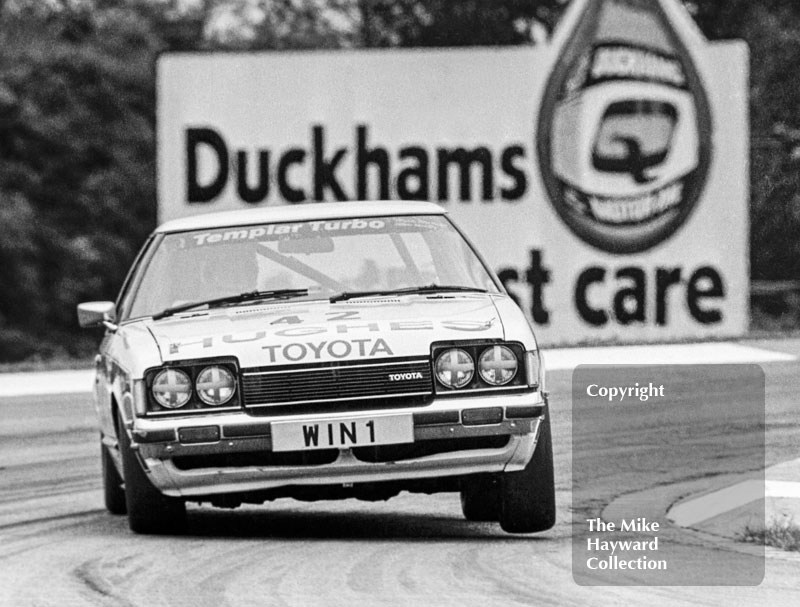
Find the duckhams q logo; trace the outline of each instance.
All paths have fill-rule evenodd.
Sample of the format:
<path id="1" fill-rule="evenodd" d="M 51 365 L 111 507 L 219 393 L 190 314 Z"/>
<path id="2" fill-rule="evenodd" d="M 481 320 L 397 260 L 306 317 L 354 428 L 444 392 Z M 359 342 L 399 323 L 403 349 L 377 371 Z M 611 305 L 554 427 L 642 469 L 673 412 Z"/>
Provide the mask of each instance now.
<path id="1" fill-rule="evenodd" d="M 576 235 L 592 246 L 611 253 L 626 254 L 646 251 L 673 235 L 691 214 L 704 188 L 711 158 L 711 114 L 704 87 L 687 49 L 659 0 L 589 0 L 585 4 L 563 49 L 555 49 L 559 58 L 549 79 L 539 115 L 538 134 L 539 163 L 548 195 L 560 217 Z"/>

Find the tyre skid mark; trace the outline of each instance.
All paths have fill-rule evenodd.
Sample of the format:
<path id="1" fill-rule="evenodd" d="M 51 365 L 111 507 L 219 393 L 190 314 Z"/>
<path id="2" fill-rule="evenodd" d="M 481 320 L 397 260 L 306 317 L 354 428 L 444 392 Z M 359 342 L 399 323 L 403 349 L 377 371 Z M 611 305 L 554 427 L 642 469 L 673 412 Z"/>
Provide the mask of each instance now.
<path id="1" fill-rule="evenodd" d="M 2 499 L 0 499 L 0 506 L 8 504 L 18 503 L 22 501 L 51 498 L 61 496 L 73 495 L 79 493 L 99 491 L 102 487 L 95 479 L 87 479 L 61 485 L 57 489 L 49 488 L 45 485 L 33 488 L 24 488 L 14 489 L 4 492 Z"/>
<path id="2" fill-rule="evenodd" d="M 102 574 L 102 561 L 95 559 L 83 563 L 73 569 L 71 573 L 74 578 L 91 594 L 93 599 L 99 599 L 99 601 L 92 601 L 100 605 L 111 607 L 135 607 L 135 604 L 114 591 L 113 586 Z"/>
<path id="3" fill-rule="evenodd" d="M 0 529 L 2 531 L 40 524 L 52 523 L 53 522 L 64 521 L 75 518 L 82 518 L 94 516 L 103 516 L 107 512 L 102 508 L 98 508 L 90 510 L 36 518 L 31 518 L 11 523 L 0 524 Z M 63 528 L 85 524 L 79 520 L 74 523 Z"/>

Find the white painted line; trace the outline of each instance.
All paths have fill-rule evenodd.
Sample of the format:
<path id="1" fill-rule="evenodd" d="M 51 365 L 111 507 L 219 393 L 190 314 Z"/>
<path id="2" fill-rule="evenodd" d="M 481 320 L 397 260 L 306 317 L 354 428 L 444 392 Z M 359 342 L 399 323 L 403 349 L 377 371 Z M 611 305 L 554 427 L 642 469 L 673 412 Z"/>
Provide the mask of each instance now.
<path id="1" fill-rule="evenodd" d="M 766 489 L 765 496 L 769 498 L 791 498 L 800 499 L 800 482 L 784 481 L 767 481 L 765 489 Z"/>
<path id="2" fill-rule="evenodd" d="M 686 501 L 675 506 L 667 513 L 667 518 L 679 526 L 688 527 L 735 509 L 757 500 L 763 499 L 765 495 L 765 487 L 764 482 L 757 480 L 743 482 L 721 490 Z"/>
<path id="3" fill-rule="evenodd" d="M 798 358 L 792 355 L 733 343 L 724 342 L 720 343 L 659 345 L 622 346 L 583 348 L 543 349 L 546 368 L 552 370 L 568 370 L 582 364 L 621 365 L 647 365 L 668 364 L 677 365 L 757 363 L 794 361 Z"/>
<path id="4" fill-rule="evenodd" d="M 73 393 L 87 393 L 92 392 L 95 374 L 94 370 L 82 370 L 78 371 L 56 371 L 0 374 L 0 397 L 45 395 Z"/>
<path id="5" fill-rule="evenodd" d="M 721 490 L 680 503 L 670 509 L 667 515 L 668 519 L 680 526 L 689 527 L 764 498 L 789 498 L 800 499 L 800 482 L 778 481 L 768 481 L 752 480 L 743 482 Z"/>

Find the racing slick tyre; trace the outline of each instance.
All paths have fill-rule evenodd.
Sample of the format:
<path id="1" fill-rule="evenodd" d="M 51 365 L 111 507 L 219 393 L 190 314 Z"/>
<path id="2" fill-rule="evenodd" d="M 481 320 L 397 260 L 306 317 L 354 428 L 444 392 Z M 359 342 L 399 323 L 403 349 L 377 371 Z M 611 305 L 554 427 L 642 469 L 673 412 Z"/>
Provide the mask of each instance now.
<path id="1" fill-rule="evenodd" d="M 556 517 L 555 494 L 551 434 L 549 417 L 545 417 L 541 425 L 539 437 L 535 451 L 530 461 L 522 471 L 503 474 L 500 478 L 499 520 L 502 530 L 511 533 L 530 533 L 544 531 L 554 526 Z"/>
<path id="2" fill-rule="evenodd" d="M 186 523 L 186 508 L 183 500 L 166 496 L 159 491 L 150 481 L 130 443 L 130 437 L 120 421 L 118 427 L 119 442 L 123 466 L 126 502 L 130 529 L 138 534 L 165 534 L 182 532 Z"/>
<path id="3" fill-rule="evenodd" d="M 101 455 L 102 473 L 104 492 L 104 501 L 107 511 L 112 514 L 119 515 L 127 514 L 125 491 L 123 488 L 123 481 L 114 463 L 106 445 L 101 442 Z"/>
<path id="4" fill-rule="evenodd" d="M 465 480 L 462 486 L 460 494 L 462 512 L 467 521 L 482 522 L 497 521 L 499 516 L 499 488 L 497 480 L 493 478 L 479 477 L 472 479 Z"/>

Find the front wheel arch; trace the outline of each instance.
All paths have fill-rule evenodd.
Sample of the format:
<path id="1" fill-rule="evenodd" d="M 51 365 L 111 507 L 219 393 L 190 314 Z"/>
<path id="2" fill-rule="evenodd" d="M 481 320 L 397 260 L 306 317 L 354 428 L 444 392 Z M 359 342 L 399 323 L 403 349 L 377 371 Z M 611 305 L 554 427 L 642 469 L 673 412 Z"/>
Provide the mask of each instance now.
<path id="1" fill-rule="evenodd" d="M 110 408 L 111 412 L 111 417 L 116 438 L 119 442 L 119 429 L 123 427 L 120 422 L 121 422 L 120 416 L 119 405 L 117 404 L 116 397 L 112 395 Z"/>
<path id="2" fill-rule="evenodd" d="M 126 504 L 130 529 L 136 533 L 143 534 L 165 534 L 182 532 L 186 523 L 186 507 L 183 499 L 166 496 L 153 485 L 134 447 L 120 416 L 119 417 L 118 432 L 125 487 Z"/>
<path id="3" fill-rule="evenodd" d="M 510 533 L 529 533 L 545 531 L 553 527 L 556 522 L 556 510 L 553 456 L 549 410 L 541 423 L 536 448 L 531 459 L 522 471 L 501 474 L 499 492 L 499 521 L 502 529 Z"/>

